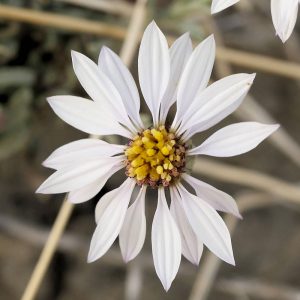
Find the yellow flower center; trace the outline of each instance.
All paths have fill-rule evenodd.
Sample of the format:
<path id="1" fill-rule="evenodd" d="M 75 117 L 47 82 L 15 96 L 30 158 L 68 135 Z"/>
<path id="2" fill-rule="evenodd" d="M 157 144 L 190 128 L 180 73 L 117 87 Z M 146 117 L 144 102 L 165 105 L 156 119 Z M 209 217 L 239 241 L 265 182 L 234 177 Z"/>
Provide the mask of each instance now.
<path id="1" fill-rule="evenodd" d="M 130 141 L 128 148 L 124 151 L 127 158 L 126 163 L 126 175 L 133 178 L 137 178 L 138 184 L 145 184 L 153 187 L 157 187 L 161 185 L 167 186 L 182 173 L 185 166 L 185 156 L 186 148 L 184 144 L 180 143 L 173 133 L 167 131 L 164 125 L 159 127 L 160 128 L 147 129 Z"/>

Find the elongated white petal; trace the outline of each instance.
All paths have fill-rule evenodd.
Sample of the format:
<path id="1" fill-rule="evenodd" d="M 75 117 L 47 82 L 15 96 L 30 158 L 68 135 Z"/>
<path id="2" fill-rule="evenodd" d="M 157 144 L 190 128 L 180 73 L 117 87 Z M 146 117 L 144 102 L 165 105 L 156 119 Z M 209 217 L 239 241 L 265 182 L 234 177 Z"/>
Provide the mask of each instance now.
<path id="1" fill-rule="evenodd" d="M 190 223 L 194 231 L 197 236 L 213 253 L 226 262 L 233 265 L 235 264 L 233 254 L 230 234 L 227 228 L 225 223 L 215 210 L 208 204 L 204 201 L 198 197 L 189 193 L 180 183 L 178 186 L 180 194 L 182 199 L 181 203 L 184 208 L 185 212 Z"/>
<path id="2" fill-rule="evenodd" d="M 212 0 L 211 12 L 212 14 L 217 13 L 231 6 L 240 1 L 241 0 Z"/>
<path id="3" fill-rule="evenodd" d="M 140 111 L 140 100 L 138 90 L 134 80 L 131 74 L 118 55 L 108 48 L 107 47 L 103 47 L 100 53 L 98 63 L 100 70 L 104 72 L 114 85 L 117 89 L 121 97 L 128 114 L 131 118 L 139 127 L 143 128 L 143 124 L 140 118 L 139 109 Z"/>
<path id="4" fill-rule="evenodd" d="M 66 167 L 57 171 L 53 174 L 38 188 L 37 193 L 50 194 L 62 193 L 77 190 L 93 182 L 98 178 L 104 175 L 109 172 L 112 167 L 120 163 L 124 158 L 122 157 L 108 157 L 85 162 L 80 164 Z"/>
<path id="5" fill-rule="evenodd" d="M 163 285 L 166 291 L 170 288 L 171 284 L 175 277 L 178 271 L 181 259 L 181 239 L 179 231 L 175 222 L 172 217 L 167 204 L 163 188 L 159 188 L 158 193 L 158 203 L 156 211 L 153 220 L 151 237 L 152 241 L 152 251 L 155 269 L 157 274 Z"/>
<path id="6" fill-rule="evenodd" d="M 140 46 L 138 60 L 138 69 L 140 85 L 144 98 L 153 116 L 154 125 L 157 125 L 159 113 L 160 104 L 168 85 L 170 73 L 170 60 L 167 40 L 154 21 L 152 21 L 147 27 L 144 33 Z"/>
<path id="7" fill-rule="evenodd" d="M 161 106 L 160 117 L 160 123 L 164 124 L 169 110 L 172 105 L 176 100 L 176 96 L 178 84 L 182 73 L 188 59 L 193 51 L 191 38 L 188 33 L 185 33 L 174 42 L 169 50 L 171 67 L 169 84 L 162 100 Z"/>
<path id="8" fill-rule="evenodd" d="M 187 218 L 183 208 L 180 203 L 180 196 L 177 191 L 175 187 L 170 187 L 171 198 L 171 202 L 170 211 L 173 217 L 177 224 L 181 237 L 182 254 L 193 264 L 198 265 L 203 251 L 203 243 L 198 239 L 191 226 Z"/>
<path id="9" fill-rule="evenodd" d="M 178 87 L 177 100 L 177 107 L 176 120 L 180 121 L 187 109 L 192 103 L 195 99 L 196 95 L 204 89 L 205 89 L 209 81 L 211 74 L 214 62 L 215 56 L 215 42 L 214 37 L 215 36 L 211 35 L 198 45 L 190 56 L 183 71 L 183 73 L 180 79 Z"/>
<path id="10" fill-rule="evenodd" d="M 122 228 L 119 235 L 119 242 L 121 250 L 122 255 L 125 262 L 128 262 L 136 257 L 142 248 L 145 240 L 146 230 L 145 204 L 146 186 L 142 186 L 138 195 L 134 203 L 128 208 Z"/>
<path id="11" fill-rule="evenodd" d="M 118 145 L 110 144 L 104 141 L 97 139 L 88 138 L 75 141 L 62 146 L 55 150 L 43 163 L 44 166 L 55 169 L 63 168 L 71 164 L 86 161 L 103 157 L 108 157 L 124 152 L 124 146 Z"/>
<path id="12" fill-rule="evenodd" d="M 239 210 L 235 200 L 229 195 L 224 192 L 219 190 L 212 186 L 187 174 L 183 174 L 182 177 L 195 191 L 198 197 L 205 201 L 215 209 L 224 212 L 229 213 L 239 218 L 242 218 L 239 212 Z"/>
<path id="13" fill-rule="evenodd" d="M 116 172 L 124 167 L 123 163 L 121 163 L 113 167 L 105 174 L 99 178 L 95 181 L 79 189 L 70 192 L 68 196 L 68 200 L 73 203 L 81 203 L 89 200 L 96 196 L 101 190 L 109 178 Z"/>
<path id="14" fill-rule="evenodd" d="M 220 157 L 229 157 L 239 155 L 247 152 L 253 149 L 276 130 L 279 128 L 279 125 L 268 125 L 255 122 L 242 122 L 227 126 L 219 130 L 212 135 L 199 146 L 192 149 L 188 152 L 188 155 L 206 155 Z"/>
<path id="15" fill-rule="evenodd" d="M 130 201 L 131 195 L 135 185 L 135 181 L 129 177 L 120 187 L 104 195 L 99 201 L 99 206 L 103 206 L 99 209 L 102 213 L 98 215 L 98 221 L 97 226 L 92 238 L 89 252 L 88 257 L 88 262 L 92 262 L 98 259 L 107 252 L 117 237 L 121 229 L 126 213 L 128 205 Z"/>
<path id="16" fill-rule="evenodd" d="M 287 41 L 287 40 L 290 36 L 291 35 L 296 23 L 298 11 L 298 0 L 271 0 L 271 6 L 272 18 L 276 33 L 279 36 L 283 43 Z"/>
<path id="17" fill-rule="evenodd" d="M 112 116 L 109 111 L 101 108 L 98 104 L 94 102 L 80 97 L 70 96 L 55 96 L 47 99 L 54 112 L 64 121 L 70 125 L 80 130 L 90 134 L 99 135 L 107 135 L 116 134 L 131 138 L 132 136 L 129 131 L 116 122 Z"/>
<path id="18" fill-rule="evenodd" d="M 240 105 L 251 86 L 255 77 L 255 74 L 236 74 L 224 78 L 212 84 L 201 93 L 197 97 L 185 114 L 180 129 L 180 134 L 186 130 L 193 130 L 196 132 L 201 132 L 215 125 L 230 114 Z"/>
<path id="19" fill-rule="evenodd" d="M 92 99 L 100 105 L 102 109 L 106 111 L 110 109 L 110 112 L 113 117 L 124 125 L 131 129 L 132 125 L 128 117 L 120 95 L 115 87 L 111 81 L 98 67 L 94 62 L 84 55 L 75 51 L 72 51 L 72 59 L 74 71 L 78 79 L 83 87 Z"/>

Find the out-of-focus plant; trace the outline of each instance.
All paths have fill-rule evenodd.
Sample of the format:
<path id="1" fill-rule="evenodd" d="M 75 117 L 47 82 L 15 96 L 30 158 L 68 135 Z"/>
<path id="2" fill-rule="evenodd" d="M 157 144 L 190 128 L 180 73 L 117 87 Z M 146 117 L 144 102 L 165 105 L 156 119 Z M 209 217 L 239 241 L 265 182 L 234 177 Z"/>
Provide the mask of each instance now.
<path id="1" fill-rule="evenodd" d="M 177 33 L 186 32 L 188 31 L 195 40 L 202 40 L 204 37 L 204 33 L 197 20 L 210 13 L 210 0 L 179 0 L 172 2 L 160 17 L 159 23 L 172 32 L 173 31 Z"/>
<path id="2" fill-rule="evenodd" d="M 31 113 L 30 108 L 32 100 L 32 91 L 27 87 L 17 89 L 13 94 L 12 94 L 7 105 L 5 106 L 1 105 L 0 116 L 0 160 L 6 159 L 18 152 L 24 149 L 27 145 L 29 140 L 30 134 L 30 115 Z"/>

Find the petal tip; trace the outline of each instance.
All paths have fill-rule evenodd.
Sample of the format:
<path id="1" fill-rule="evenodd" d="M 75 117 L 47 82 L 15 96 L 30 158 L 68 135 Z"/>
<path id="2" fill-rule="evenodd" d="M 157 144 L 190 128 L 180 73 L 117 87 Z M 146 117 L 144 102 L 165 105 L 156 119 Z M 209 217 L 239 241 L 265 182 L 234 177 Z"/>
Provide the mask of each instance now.
<path id="1" fill-rule="evenodd" d="M 282 42 L 282 43 L 286 43 L 290 36 L 291 35 L 287 35 L 281 32 L 276 32 L 276 36 L 278 36 Z"/>
<path id="2" fill-rule="evenodd" d="M 253 84 L 253 82 L 256 77 L 256 73 L 251 73 L 253 74 L 249 74 L 249 83 L 252 84 Z"/>
<path id="3" fill-rule="evenodd" d="M 163 287 L 166 292 L 168 292 L 171 286 L 172 282 L 162 282 Z"/>
<path id="4" fill-rule="evenodd" d="M 236 266 L 235 257 L 234 259 L 233 253 L 228 259 L 226 262 L 231 265 L 234 266 Z"/>
<path id="5" fill-rule="evenodd" d="M 79 56 L 83 56 L 84 55 L 79 52 L 74 50 L 71 50 L 71 55 L 72 63 L 74 64 L 76 60 L 80 59 L 79 58 Z"/>
<path id="6" fill-rule="evenodd" d="M 56 96 L 49 96 L 51 97 L 47 97 L 46 100 L 50 105 L 53 101 L 54 101 L 55 97 Z"/>
<path id="7" fill-rule="evenodd" d="M 279 129 L 281 125 L 279 124 L 274 124 L 270 126 L 274 127 L 273 128 L 275 132 L 277 130 Z"/>
<path id="8" fill-rule="evenodd" d="M 124 253 L 121 251 L 122 256 L 123 260 L 126 264 L 130 262 L 132 260 L 133 260 L 134 257 L 128 253 Z"/>
<path id="9" fill-rule="evenodd" d="M 97 256 L 96 258 L 95 256 L 90 250 L 89 254 L 88 252 L 87 263 L 92 263 L 97 260 Z"/>
<path id="10" fill-rule="evenodd" d="M 104 46 L 101 47 L 100 56 L 102 54 L 103 56 L 103 54 L 112 52 L 112 50 L 108 47 L 104 45 Z"/>
<path id="11" fill-rule="evenodd" d="M 236 215 L 237 218 L 241 220 L 243 220 L 243 216 L 238 212 Z"/>
<path id="12" fill-rule="evenodd" d="M 153 26 L 157 26 L 157 24 L 154 19 L 149 23 L 148 27 L 149 25 Z"/>
<path id="13" fill-rule="evenodd" d="M 216 14 L 222 11 L 223 9 L 218 8 L 218 6 L 212 5 L 211 8 L 211 14 Z"/>
<path id="14" fill-rule="evenodd" d="M 211 34 L 206 38 L 209 40 L 215 40 L 214 35 L 215 34 Z"/>
<path id="15" fill-rule="evenodd" d="M 74 50 L 71 50 L 71 54 L 72 62 L 76 56 L 77 54 L 78 56 L 78 52 Z"/>
<path id="16" fill-rule="evenodd" d="M 268 130 L 269 130 L 269 135 L 268 133 L 267 137 L 271 135 L 280 128 L 280 124 L 273 124 L 269 125 L 265 125 Z"/>
<path id="17" fill-rule="evenodd" d="M 36 189 L 35 193 L 40 194 L 44 194 L 43 190 L 44 191 L 43 183 L 42 185 L 41 185 Z"/>
<path id="18" fill-rule="evenodd" d="M 198 265 L 199 267 L 200 259 L 201 258 L 197 258 L 197 259 L 190 260 L 190 261 L 193 265 L 197 267 Z"/>

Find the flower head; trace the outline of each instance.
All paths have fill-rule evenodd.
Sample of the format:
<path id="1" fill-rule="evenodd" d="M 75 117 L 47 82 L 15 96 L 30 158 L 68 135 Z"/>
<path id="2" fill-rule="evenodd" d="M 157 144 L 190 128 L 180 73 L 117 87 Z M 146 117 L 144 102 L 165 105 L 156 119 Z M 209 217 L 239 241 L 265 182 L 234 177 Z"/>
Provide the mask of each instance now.
<path id="1" fill-rule="evenodd" d="M 168 290 L 178 271 L 182 254 L 195 265 L 199 263 L 204 245 L 224 261 L 234 265 L 234 259 L 229 231 L 217 211 L 227 212 L 240 217 L 237 206 L 232 197 L 206 183 L 191 176 L 186 163 L 192 156 L 201 155 L 228 157 L 244 153 L 252 149 L 279 127 L 275 125 L 267 125 L 251 122 L 233 124 L 218 131 L 197 147 L 191 147 L 189 141 L 192 136 L 213 126 L 234 111 L 242 102 L 254 80 L 255 74 L 238 74 L 227 77 L 214 83 L 207 87 L 213 66 L 215 54 L 215 44 L 213 36 L 208 37 L 193 50 L 189 35 L 185 34 L 175 41 L 169 50 L 166 38 L 153 21 L 146 29 L 142 39 L 139 53 L 138 64 L 140 86 L 145 100 L 152 114 L 153 125 L 146 129 L 139 115 L 140 103 L 138 90 L 132 76 L 120 59 L 114 52 L 105 47 L 101 51 L 97 65 L 83 55 L 72 51 L 73 66 L 78 79 L 92 100 L 71 96 L 58 96 L 47 99 L 55 113 L 66 122 L 78 129 L 93 135 L 120 135 L 128 139 L 124 145 L 110 144 L 96 138 L 84 139 L 70 143 L 55 150 L 43 164 L 56 170 L 40 187 L 37 192 L 42 193 L 58 193 L 69 192 L 68 199 L 74 203 L 84 202 L 94 197 L 102 188 L 110 176 L 123 168 L 127 178 L 121 186 L 105 194 L 98 202 L 95 213 L 97 226 L 92 238 L 88 259 L 91 263 L 106 253 L 118 236 L 122 255 L 126 262 L 136 257 L 142 248 L 146 235 L 145 203 L 146 189 L 150 187 L 158 190 L 158 203 L 152 225 L 152 250 L 155 269 L 165 289 Z M 172 123 L 166 123 L 168 112 L 175 101 L 177 109 Z M 170 191 L 171 202 L 170 207 L 167 203 L 165 191 Z M 134 200 L 130 203 L 135 188 L 140 190 Z M 185 185 L 191 186 L 195 193 L 189 192 Z"/>
<path id="2" fill-rule="evenodd" d="M 298 11 L 299 0 L 271 0 L 271 10 L 273 23 L 277 34 L 283 42 L 286 42 L 292 33 L 296 23 Z M 241 0 L 212 0 L 211 13 L 217 13 L 231 6 L 240 1 Z"/>

